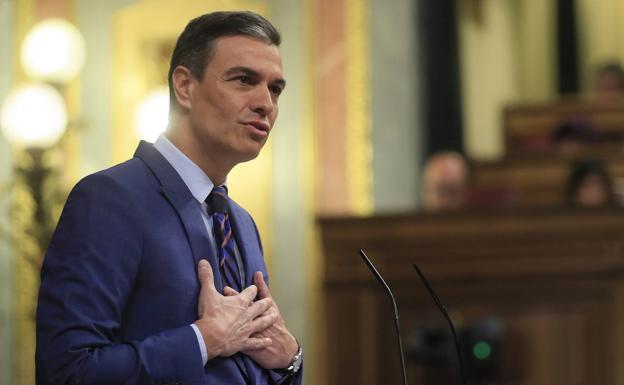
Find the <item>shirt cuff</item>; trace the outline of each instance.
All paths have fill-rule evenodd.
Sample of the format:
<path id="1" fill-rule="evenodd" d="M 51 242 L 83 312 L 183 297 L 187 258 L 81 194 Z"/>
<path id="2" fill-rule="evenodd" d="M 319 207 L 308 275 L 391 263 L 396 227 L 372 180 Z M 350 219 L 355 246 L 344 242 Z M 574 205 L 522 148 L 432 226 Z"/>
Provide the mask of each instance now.
<path id="1" fill-rule="evenodd" d="M 208 355 L 205 343 L 201 334 L 201 333 L 198 328 L 195 324 L 191 324 L 190 326 L 192 327 L 196 335 L 199 346 L 201 352 L 202 360 L 203 365 L 205 366 L 208 360 Z"/>

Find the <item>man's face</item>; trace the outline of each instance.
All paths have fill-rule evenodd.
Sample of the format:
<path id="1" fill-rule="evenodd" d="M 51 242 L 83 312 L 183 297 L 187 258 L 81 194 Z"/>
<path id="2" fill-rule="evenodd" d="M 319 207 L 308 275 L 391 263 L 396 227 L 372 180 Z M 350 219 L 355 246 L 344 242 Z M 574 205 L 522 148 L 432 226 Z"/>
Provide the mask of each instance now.
<path id="1" fill-rule="evenodd" d="M 285 85 L 282 70 L 281 58 L 277 47 L 247 36 L 228 36 L 217 39 L 212 57 L 209 62 L 202 80 L 192 78 L 189 113 L 191 129 L 194 139 L 198 141 L 203 153 L 207 156 L 233 165 L 250 160 L 256 157 L 265 143 L 272 128 L 278 113 L 277 100 Z"/>

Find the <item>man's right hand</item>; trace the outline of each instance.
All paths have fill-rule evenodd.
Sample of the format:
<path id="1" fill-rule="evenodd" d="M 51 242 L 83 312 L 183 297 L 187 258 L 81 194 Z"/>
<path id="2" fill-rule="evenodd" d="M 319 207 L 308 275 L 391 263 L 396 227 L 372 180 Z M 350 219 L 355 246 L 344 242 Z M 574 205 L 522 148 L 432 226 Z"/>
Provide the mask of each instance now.
<path id="1" fill-rule="evenodd" d="M 210 359 L 219 356 L 228 357 L 242 350 L 262 349 L 271 345 L 271 338 L 250 337 L 251 335 L 265 329 L 276 321 L 276 314 L 264 314 L 272 305 L 272 298 L 266 298 L 253 302 L 257 294 L 257 287 L 253 285 L 246 288 L 240 294 L 233 296 L 224 296 L 215 289 L 214 278 L 210 264 L 205 260 L 201 260 L 198 265 L 198 275 L 201 286 L 198 305 L 198 313 L 199 319 L 195 323 L 201 333 Z"/>

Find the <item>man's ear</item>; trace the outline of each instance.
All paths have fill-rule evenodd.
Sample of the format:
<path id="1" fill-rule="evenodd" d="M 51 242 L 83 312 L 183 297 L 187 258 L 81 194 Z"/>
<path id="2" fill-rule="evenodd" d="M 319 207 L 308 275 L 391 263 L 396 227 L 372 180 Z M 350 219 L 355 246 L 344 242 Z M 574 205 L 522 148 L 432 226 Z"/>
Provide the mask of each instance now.
<path id="1" fill-rule="evenodd" d="M 172 74 L 172 84 L 174 92 L 177 102 L 179 106 L 185 109 L 191 109 L 191 102 L 192 90 L 194 78 L 190 70 L 186 66 L 178 65 L 174 70 Z"/>

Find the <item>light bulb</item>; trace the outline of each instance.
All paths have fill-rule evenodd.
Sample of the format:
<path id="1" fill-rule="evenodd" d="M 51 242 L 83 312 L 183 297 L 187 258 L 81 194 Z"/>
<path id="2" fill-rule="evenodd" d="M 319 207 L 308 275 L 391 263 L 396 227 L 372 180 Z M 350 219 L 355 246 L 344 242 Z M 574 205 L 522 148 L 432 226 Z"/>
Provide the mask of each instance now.
<path id="1" fill-rule="evenodd" d="M 16 89 L 9 94 L 3 104 L 0 113 L 0 123 L 4 134 L 9 142 L 17 147 L 36 148 L 43 148 L 50 147 L 58 141 L 65 131 L 67 124 L 67 112 L 64 100 L 58 91 L 48 84 L 27 84 Z"/>
<path id="2" fill-rule="evenodd" d="M 70 23 L 62 19 L 48 19 L 35 25 L 26 36 L 21 51 L 21 62 L 26 73 L 33 79 L 62 83 L 68 82 L 80 72 L 85 62 L 85 43 L 78 29 Z"/>
<path id="3" fill-rule="evenodd" d="M 162 132 L 166 130 L 168 124 L 169 102 L 169 95 L 167 87 L 160 87 L 147 93 L 145 97 L 140 101 L 135 110 L 134 123 L 136 133 L 139 138 L 150 142 L 154 142 Z"/>

